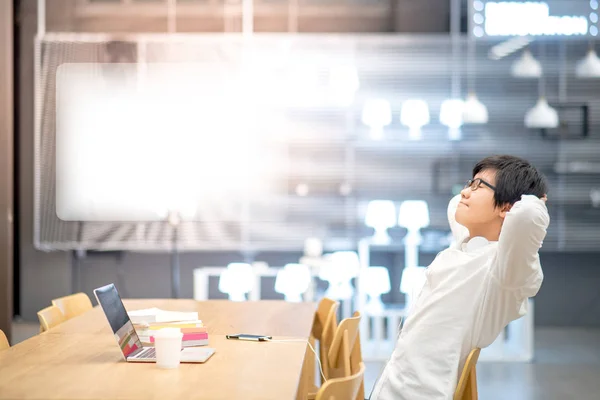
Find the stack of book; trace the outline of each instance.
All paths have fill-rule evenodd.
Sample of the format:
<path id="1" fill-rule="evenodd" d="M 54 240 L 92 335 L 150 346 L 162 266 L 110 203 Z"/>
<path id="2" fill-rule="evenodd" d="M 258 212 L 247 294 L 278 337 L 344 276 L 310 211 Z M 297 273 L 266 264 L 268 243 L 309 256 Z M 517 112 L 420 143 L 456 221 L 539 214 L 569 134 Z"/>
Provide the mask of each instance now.
<path id="1" fill-rule="evenodd" d="M 162 322 L 135 324 L 134 326 L 141 341 L 145 344 L 154 344 L 154 334 L 159 330 L 163 328 L 179 328 L 183 334 L 182 343 L 182 347 L 188 347 L 208 345 L 208 335 L 207 330 L 200 320 L 193 321 L 184 321 Z"/>
<path id="2" fill-rule="evenodd" d="M 149 308 L 151 309 L 146 309 L 130 311 L 128 313 L 129 317 L 133 324 L 158 323 L 188 321 L 198 321 L 198 312 L 190 312 L 168 311 L 157 308 Z"/>

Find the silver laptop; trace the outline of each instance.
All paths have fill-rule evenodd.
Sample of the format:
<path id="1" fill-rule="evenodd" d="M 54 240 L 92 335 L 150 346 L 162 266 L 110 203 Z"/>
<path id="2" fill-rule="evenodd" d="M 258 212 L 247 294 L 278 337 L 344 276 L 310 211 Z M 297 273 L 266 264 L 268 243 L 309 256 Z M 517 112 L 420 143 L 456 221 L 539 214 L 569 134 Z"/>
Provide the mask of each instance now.
<path id="1" fill-rule="evenodd" d="M 126 361 L 131 362 L 156 362 L 156 355 L 154 347 L 143 347 L 114 284 L 111 284 L 95 289 L 94 293 L 98 302 L 103 310 L 109 323 L 119 346 Z M 215 349 L 204 347 L 182 348 L 181 358 L 181 362 L 190 363 L 203 363 L 214 354 Z"/>

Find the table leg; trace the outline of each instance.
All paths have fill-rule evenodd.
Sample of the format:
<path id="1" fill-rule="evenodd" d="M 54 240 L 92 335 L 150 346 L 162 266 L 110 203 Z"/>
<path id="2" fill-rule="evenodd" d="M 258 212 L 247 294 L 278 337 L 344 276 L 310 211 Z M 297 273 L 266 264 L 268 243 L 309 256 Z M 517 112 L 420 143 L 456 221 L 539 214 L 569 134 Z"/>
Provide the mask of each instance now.
<path id="1" fill-rule="evenodd" d="M 308 396 L 309 389 L 314 385 L 315 361 L 315 355 L 312 351 L 308 344 L 306 346 L 306 351 L 304 361 L 297 391 L 296 400 L 306 400 Z"/>

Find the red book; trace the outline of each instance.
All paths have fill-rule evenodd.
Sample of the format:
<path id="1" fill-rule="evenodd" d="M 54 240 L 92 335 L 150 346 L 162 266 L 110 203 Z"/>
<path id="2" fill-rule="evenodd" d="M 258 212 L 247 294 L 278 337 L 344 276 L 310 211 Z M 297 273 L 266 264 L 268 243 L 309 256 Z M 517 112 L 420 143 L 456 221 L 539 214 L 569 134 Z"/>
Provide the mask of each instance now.
<path id="1" fill-rule="evenodd" d="M 204 340 L 208 340 L 208 335 L 204 333 L 201 333 L 197 334 L 185 334 L 184 333 L 182 341 Z"/>
<path id="2" fill-rule="evenodd" d="M 207 330 L 206 327 L 200 327 L 196 328 L 182 328 L 180 329 L 181 331 L 184 335 L 187 334 L 202 333 L 207 334 Z"/>
<path id="3" fill-rule="evenodd" d="M 208 340 L 208 334 L 204 333 L 199 333 L 195 334 L 184 334 L 182 340 L 184 342 L 189 341 Z M 150 342 L 154 344 L 155 340 L 154 336 L 150 336 Z"/>

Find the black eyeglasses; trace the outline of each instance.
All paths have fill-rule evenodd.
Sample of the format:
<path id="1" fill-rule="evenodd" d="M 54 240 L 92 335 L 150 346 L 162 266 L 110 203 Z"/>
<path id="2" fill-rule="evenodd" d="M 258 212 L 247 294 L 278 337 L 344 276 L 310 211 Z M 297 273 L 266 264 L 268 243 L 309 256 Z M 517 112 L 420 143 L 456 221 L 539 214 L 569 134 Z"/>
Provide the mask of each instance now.
<path id="1" fill-rule="evenodd" d="M 472 191 L 476 191 L 482 184 L 488 187 L 494 191 L 496 190 L 496 187 L 492 185 L 480 178 L 475 178 L 477 179 L 472 179 L 468 180 L 464 187 L 465 188 L 469 187 Z"/>

